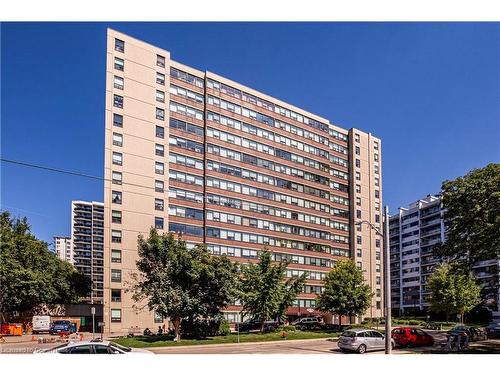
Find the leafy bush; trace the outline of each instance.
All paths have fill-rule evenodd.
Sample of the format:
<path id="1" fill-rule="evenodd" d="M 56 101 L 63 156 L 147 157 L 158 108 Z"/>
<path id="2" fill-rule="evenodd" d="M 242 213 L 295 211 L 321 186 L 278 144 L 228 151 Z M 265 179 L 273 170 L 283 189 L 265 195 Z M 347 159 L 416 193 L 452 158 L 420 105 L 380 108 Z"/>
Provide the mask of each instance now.
<path id="1" fill-rule="evenodd" d="M 219 328 L 217 334 L 217 335 L 222 336 L 228 336 L 231 332 L 229 323 L 224 319 L 223 318 L 220 322 Z"/>
<path id="2" fill-rule="evenodd" d="M 191 338 L 198 339 L 220 335 L 224 336 L 230 333 L 229 324 L 221 317 L 217 317 L 212 319 L 205 319 L 183 320 L 181 324 L 181 332 L 183 338 Z"/>
<path id="3" fill-rule="evenodd" d="M 283 326 L 282 329 L 283 331 L 292 332 L 296 331 L 297 329 L 296 327 L 292 325 L 287 325 L 289 326 Z"/>

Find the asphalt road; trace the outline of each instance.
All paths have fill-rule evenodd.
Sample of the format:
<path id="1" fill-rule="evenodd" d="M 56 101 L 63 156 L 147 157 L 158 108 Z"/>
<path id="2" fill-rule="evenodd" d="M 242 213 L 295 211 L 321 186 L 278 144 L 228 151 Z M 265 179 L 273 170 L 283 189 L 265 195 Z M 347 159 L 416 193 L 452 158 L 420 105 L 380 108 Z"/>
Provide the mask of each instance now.
<path id="1" fill-rule="evenodd" d="M 157 354 L 345 354 L 337 347 L 337 342 L 330 339 L 314 339 L 310 340 L 294 340 L 274 342 L 250 343 L 219 345 L 205 345 L 178 347 L 150 348 L 149 350 Z M 369 353 L 384 353 L 383 351 Z"/>

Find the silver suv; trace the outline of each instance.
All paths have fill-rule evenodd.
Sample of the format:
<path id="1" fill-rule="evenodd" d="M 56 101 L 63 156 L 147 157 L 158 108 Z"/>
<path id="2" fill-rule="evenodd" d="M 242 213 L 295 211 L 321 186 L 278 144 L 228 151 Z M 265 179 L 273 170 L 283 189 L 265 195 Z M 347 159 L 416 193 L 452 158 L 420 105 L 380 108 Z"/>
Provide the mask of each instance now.
<path id="1" fill-rule="evenodd" d="M 350 329 L 343 332 L 338 342 L 338 347 L 343 351 L 356 351 L 359 353 L 364 353 L 367 351 L 385 350 L 385 336 L 381 333 L 375 330 L 359 328 L 357 329 Z M 393 339 L 391 339 L 392 348 L 396 347 Z"/>

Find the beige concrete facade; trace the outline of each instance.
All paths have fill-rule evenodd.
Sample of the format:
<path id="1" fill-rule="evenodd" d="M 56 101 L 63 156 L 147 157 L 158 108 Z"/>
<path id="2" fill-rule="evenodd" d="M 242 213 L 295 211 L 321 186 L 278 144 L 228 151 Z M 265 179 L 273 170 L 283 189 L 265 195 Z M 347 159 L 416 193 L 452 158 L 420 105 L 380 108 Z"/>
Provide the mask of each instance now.
<path id="1" fill-rule="evenodd" d="M 375 222 L 375 174 L 373 170 L 373 147 L 378 141 L 380 159 L 380 141 L 369 134 L 356 130 L 348 131 L 332 124 L 328 120 L 212 73 L 200 71 L 171 60 L 169 52 L 109 29 L 107 43 L 105 170 L 104 202 L 105 212 L 105 249 L 104 318 L 107 332 L 125 332 L 132 327 L 152 328 L 162 324 L 162 319 L 146 309 L 138 310 L 126 291 L 137 260 L 137 235 L 147 235 L 152 226 L 162 226 L 164 231 L 182 232 L 189 246 L 205 242 L 213 254 L 227 254 L 237 262 L 255 262 L 258 252 L 265 246 L 272 250 L 276 259 L 290 260 L 289 277 L 308 271 L 307 286 L 289 311 L 292 316 L 317 314 L 314 300 L 322 285 L 322 279 L 337 259 L 356 256 L 353 204 L 354 169 L 353 131 L 360 135 L 363 161 L 361 168 L 363 189 L 361 194 L 363 217 Z M 362 266 L 375 293 L 377 277 L 384 278 L 374 268 L 383 263 L 375 258 L 375 237 L 362 227 L 363 245 Z M 236 302 L 226 310 L 226 317 L 231 321 L 242 307 Z M 381 316 L 377 303 L 382 298 L 375 297 L 369 316 Z M 381 216 L 381 194 L 377 214 Z M 163 116 L 157 116 L 157 110 L 163 110 Z"/>
<path id="2" fill-rule="evenodd" d="M 351 212 L 354 222 L 367 221 L 373 224 L 383 234 L 382 187 L 381 140 L 368 133 L 353 128 L 349 130 L 351 179 Z M 384 249 L 383 239 L 366 223 L 359 225 L 353 225 L 351 234 L 352 256 L 364 273 L 366 281 L 371 287 L 374 294 L 371 307 L 366 313 L 366 317 L 383 317 L 384 280 L 383 273 L 383 263 Z"/>

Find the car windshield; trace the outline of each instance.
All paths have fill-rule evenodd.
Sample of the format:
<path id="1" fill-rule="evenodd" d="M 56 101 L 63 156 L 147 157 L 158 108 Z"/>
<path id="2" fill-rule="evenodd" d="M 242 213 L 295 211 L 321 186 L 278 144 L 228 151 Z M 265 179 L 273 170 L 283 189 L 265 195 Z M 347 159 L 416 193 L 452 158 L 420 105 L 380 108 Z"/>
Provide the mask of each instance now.
<path id="1" fill-rule="evenodd" d="M 65 344 L 62 344 L 58 346 L 42 350 L 42 352 L 49 352 L 55 350 L 56 350 L 67 347 L 68 345 L 68 343 L 63 343 Z"/>
<path id="2" fill-rule="evenodd" d="M 126 347 L 116 343 L 112 342 L 110 342 L 109 346 L 115 348 L 117 348 L 123 351 L 130 352 L 132 349 L 130 347 Z"/>
<path id="3" fill-rule="evenodd" d="M 70 322 L 62 320 L 60 320 L 52 322 L 56 325 L 68 324 Z"/>
<path id="4" fill-rule="evenodd" d="M 346 331 L 344 332 L 343 332 L 342 336 L 347 337 L 356 337 L 356 332 L 352 331 Z"/>

